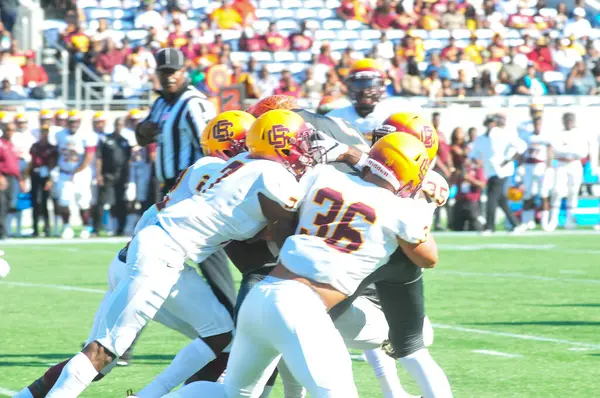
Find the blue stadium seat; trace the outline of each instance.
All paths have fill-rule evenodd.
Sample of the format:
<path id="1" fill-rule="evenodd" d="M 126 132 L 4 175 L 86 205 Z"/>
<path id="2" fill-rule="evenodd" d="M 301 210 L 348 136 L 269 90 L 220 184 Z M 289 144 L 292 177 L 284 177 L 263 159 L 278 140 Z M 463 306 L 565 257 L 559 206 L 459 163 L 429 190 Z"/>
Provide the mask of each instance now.
<path id="1" fill-rule="evenodd" d="M 488 29 L 477 29 L 475 32 L 476 36 L 480 39 L 490 39 L 494 36 L 494 32 L 492 30 Z"/>
<path id="2" fill-rule="evenodd" d="M 336 40 L 334 40 L 329 43 L 332 51 L 340 50 L 344 50 L 349 47 L 349 43 L 346 41 Z"/>
<path id="3" fill-rule="evenodd" d="M 438 50 L 442 49 L 444 46 L 444 42 L 443 44 L 441 40 L 432 39 L 428 40 L 427 40 L 423 43 L 425 51 Z"/>
<path id="4" fill-rule="evenodd" d="M 112 18 L 112 13 L 110 9 L 94 8 L 85 8 L 84 11 L 87 20 L 96 20 L 102 18 Z"/>
<path id="5" fill-rule="evenodd" d="M 286 18 L 293 18 L 295 14 L 295 10 L 285 9 L 275 9 L 273 13 L 273 18 L 277 20 L 278 20 Z"/>
<path id="6" fill-rule="evenodd" d="M 210 3 L 210 1 L 208 0 L 193 0 L 191 3 L 191 7 L 195 9 L 208 7 Z"/>
<path id="7" fill-rule="evenodd" d="M 320 29 L 321 27 L 321 22 L 317 19 L 308 19 L 310 20 L 306 20 L 306 26 L 310 29 Z"/>
<path id="8" fill-rule="evenodd" d="M 292 19 L 284 19 L 282 20 L 277 20 L 276 25 L 278 29 L 278 30 L 282 31 L 283 30 L 291 30 L 295 31 L 299 29 L 299 25 L 297 21 Z"/>
<path id="9" fill-rule="evenodd" d="M 123 30 L 125 31 L 134 29 L 134 24 L 132 21 L 124 20 L 115 20 L 112 25 L 113 29 L 118 30 Z"/>
<path id="10" fill-rule="evenodd" d="M 396 40 L 401 39 L 405 36 L 405 32 L 401 30 L 388 30 L 386 33 L 389 40 L 392 41 Z"/>
<path id="11" fill-rule="evenodd" d="M 356 40 L 360 39 L 360 35 L 358 31 L 348 30 L 341 30 L 337 32 L 337 39 L 340 40 Z"/>
<path id="12" fill-rule="evenodd" d="M 266 32 L 269 24 L 270 22 L 269 20 L 265 20 L 261 19 L 256 21 L 252 24 L 253 29 L 257 32 Z"/>
<path id="13" fill-rule="evenodd" d="M 344 21 L 338 20 L 324 20 L 322 23 L 322 28 L 325 30 L 339 30 L 344 29 Z"/>
<path id="14" fill-rule="evenodd" d="M 272 62 L 272 55 L 270 52 L 266 52 L 262 51 L 260 52 L 253 52 L 252 55 L 253 58 L 257 60 L 255 61 L 262 62 Z"/>
<path id="15" fill-rule="evenodd" d="M 336 38 L 337 36 L 335 30 L 316 30 L 314 36 L 315 40 L 321 41 L 326 40 L 332 40 Z"/>
<path id="16" fill-rule="evenodd" d="M 356 40 L 352 42 L 352 48 L 357 51 L 369 51 L 373 48 L 373 44 L 371 41 L 363 40 Z"/>
<path id="17" fill-rule="evenodd" d="M 365 25 L 362 23 L 358 21 L 354 20 L 347 20 L 346 22 L 345 20 L 345 25 L 346 29 L 353 30 L 357 30 L 361 29 L 361 30 L 365 28 Z"/>
<path id="18" fill-rule="evenodd" d="M 363 40 L 376 40 L 380 39 L 382 33 L 378 30 L 372 29 L 365 29 L 360 31 L 360 38 Z"/>
<path id="19" fill-rule="evenodd" d="M 429 32 L 429 38 L 432 39 L 448 39 L 450 36 L 450 31 L 446 29 L 436 29 L 438 30 L 433 30 Z"/>
<path id="20" fill-rule="evenodd" d="M 261 0 L 258 4 L 258 8 L 265 9 L 276 9 L 280 8 L 280 2 L 277 0 Z"/>
<path id="21" fill-rule="evenodd" d="M 325 2 L 322 0 L 306 0 L 305 2 L 304 0 L 303 8 L 312 9 L 321 9 L 325 8 Z"/>
<path id="22" fill-rule="evenodd" d="M 327 9 L 321 9 L 318 11 L 319 17 L 320 18 L 325 20 L 327 19 L 331 19 L 336 18 L 336 14 L 335 10 Z M 344 22 L 340 20 L 336 20 L 336 21 L 341 22 L 343 23 Z"/>
<path id="23" fill-rule="evenodd" d="M 300 20 L 304 20 L 312 18 L 316 18 L 318 17 L 318 13 L 317 11 L 313 9 L 302 8 L 295 11 L 295 18 Z"/>
<path id="24" fill-rule="evenodd" d="M 199 8 L 195 9 L 192 9 L 188 10 L 186 14 L 189 19 L 202 19 L 206 17 L 207 15 L 207 9 L 205 8 Z"/>
<path id="25" fill-rule="evenodd" d="M 142 40 L 147 38 L 148 34 L 149 33 L 145 30 L 138 29 L 134 30 L 131 30 L 126 32 L 126 37 L 127 35 L 128 39 L 132 41 L 137 40 Z"/>
<path id="26" fill-rule="evenodd" d="M 307 69 L 308 65 L 304 63 L 299 62 L 295 62 L 290 64 L 286 66 L 290 71 L 293 74 L 295 74 L 303 72 Z"/>
<path id="27" fill-rule="evenodd" d="M 285 68 L 286 70 L 286 65 L 285 65 L 281 63 L 268 63 L 267 62 L 266 67 L 270 74 L 271 73 L 281 73 Z"/>
<path id="28" fill-rule="evenodd" d="M 326 0 L 325 3 L 325 8 L 332 9 L 336 9 L 340 7 L 341 5 L 341 1 L 337 0 Z"/>
<path id="29" fill-rule="evenodd" d="M 296 58 L 295 53 L 287 51 L 278 51 L 280 52 L 275 52 L 273 55 L 273 61 L 280 63 L 292 62 L 296 61 Z"/>
<path id="30" fill-rule="evenodd" d="M 237 40 L 241 37 L 241 31 L 233 30 L 221 30 L 220 33 L 221 34 L 224 41 Z"/>
<path id="31" fill-rule="evenodd" d="M 286 0 L 281 2 L 281 4 L 283 8 L 288 9 L 298 9 L 303 7 L 303 4 L 301 0 Z"/>
<path id="32" fill-rule="evenodd" d="M 466 29 L 458 29 L 452 31 L 452 37 L 453 37 L 458 40 L 468 39 L 471 37 L 472 33 L 470 30 Z"/>
<path id="33" fill-rule="evenodd" d="M 295 52 L 297 61 L 302 62 L 308 63 L 309 62 L 312 60 L 312 56 L 313 54 L 309 51 L 303 51 L 299 52 Z"/>
<path id="34" fill-rule="evenodd" d="M 239 62 L 244 63 L 248 62 L 251 56 L 251 53 L 247 52 L 232 52 L 230 56 L 231 61 L 234 62 Z"/>
<path id="35" fill-rule="evenodd" d="M 273 17 L 273 13 L 271 9 L 257 9 L 255 13 L 258 20 L 259 19 L 272 19 Z"/>

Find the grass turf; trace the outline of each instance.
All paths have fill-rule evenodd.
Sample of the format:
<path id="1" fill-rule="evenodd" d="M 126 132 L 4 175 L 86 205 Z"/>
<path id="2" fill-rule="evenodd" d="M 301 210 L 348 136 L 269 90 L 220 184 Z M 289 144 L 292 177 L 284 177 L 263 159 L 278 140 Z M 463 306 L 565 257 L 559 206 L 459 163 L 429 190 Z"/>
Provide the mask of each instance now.
<path id="1" fill-rule="evenodd" d="M 600 234 L 581 235 L 464 237 L 444 236 L 437 238 L 442 252 L 439 268 L 426 273 L 427 313 L 436 327 L 435 342 L 431 349 L 432 354 L 449 376 L 456 397 L 596 397 L 600 388 Z M 0 395 L 10 395 L 43 374 L 48 366 L 71 356 L 85 339 L 102 294 L 91 292 L 58 290 L 46 285 L 65 285 L 91 289 L 105 289 L 108 263 L 121 245 L 105 243 L 73 245 L 37 245 L 29 244 L 2 247 L 13 270 L 0 287 Z M 134 366 L 116 369 L 104 380 L 91 386 L 82 397 L 123 397 L 127 388 L 139 389 L 153 378 L 186 342 L 185 338 L 157 324 L 151 324 L 136 348 Z M 361 398 L 381 397 L 377 381 L 366 362 L 354 362 L 354 374 Z M 408 391 L 418 393 L 413 381 L 400 369 L 401 380 Z M 277 385 L 272 397 L 283 397 L 281 386 Z M 23 281 L 27 286 L 10 284 Z"/>

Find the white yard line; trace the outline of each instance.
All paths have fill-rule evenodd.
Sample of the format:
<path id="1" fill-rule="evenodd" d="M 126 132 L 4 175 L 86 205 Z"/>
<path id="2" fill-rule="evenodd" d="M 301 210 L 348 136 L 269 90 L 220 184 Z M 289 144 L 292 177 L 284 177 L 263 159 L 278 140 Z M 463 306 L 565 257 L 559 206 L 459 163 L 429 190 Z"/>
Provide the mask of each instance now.
<path id="1" fill-rule="evenodd" d="M 550 232 L 538 231 L 531 231 L 519 234 L 514 234 L 510 232 L 503 231 L 499 231 L 487 236 L 483 236 L 478 232 L 433 232 L 435 237 L 441 236 L 442 237 L 469 237 L 480 236 L 483 238 L 489 238 L 500 237 L 504 238 L 509 237 L 513 237 L 519 239 L 532 236 L 536 237 L 539 236 L 553 236 L 576 235 L 600 235 L 599 231 L 589 230 L 561 230 L 559 231 Z"/>
<path id="2" fill-rule="evenodd" d="M 471 352 L 475 353 L 494 356 L 498 356 L 508 358 L 523 358 L 524 356 L 520 354 L 510 354 L 496 351 L 488 350 L 474 350 Z"/>
<path id="3" fill-rule="evenodd" d="M 590 285 L 600 285 L 600 280 L 596 279 L 570 278 L 559 278 L 536 275 L 531 275 L 520 273 L 502 273 L 492 272 L 488 273 L 482 272 L 458 271 L 452 270 L 435 270 L 434 273 L 442 275 L 449 275 L 473 277 L 503 278 L 515 279 L 530 280 L 548 281 L 566 283 L 576 283 Z"/>
<path id="4" fill-rule="evenodd" d="M 72 291 L 88 293 L 103 294 L 106 292 L 100 289 L 85 288 L 81 287 L 64 285 L 44 284 L 32 283 L 20 282 L 6 281 L 0 280 L 0 285 L 16 286 L 20 287 L 41 288 L 45 288 L 59 290 L 68 291 Z"/>
<path id="5" fill-rule="evenodd" d="M 17 394 L 18 392 L 19 391 L 14 391 L 6 388 L 0 387 L 0 395 L 5 396 L 12 397 L 12 396 Z"/>
<path id="6" fill-rule="evenodd" d="M 0 241 L 0 247 L 9 246 L 18 246 L 41 245 L 45 246 L 47 245 L 51 246 L 60 245 L 84 245 L 103 244 L 122 243 L 126 243 L 132 238 L 128 237 L 112 237 L 110 238 L 95 238 L 87 240 L 77 239 L 66 239 L 44 238 L 31 238 L 9 239 Z"/>
<path id="7" fill-rule="evenodd" d="M 465 245 L 447 244 L 439 243 L 437 245 L 439 249 L 447 251 L 468 251 L 493 250 L 513 250 L 517 249 L 528 250 L 540 250 L 545 251 L 554 249 L 557 246 L 553 244 L 518 244 L 496 243 L 469 245 Z"/>
<path id="8" fill-rule="evenodd" d="M 504 337 L 525 340 L 530 340 L 535 341 L 569 345 L 589 348 L 590 349 L 600 349 L 600 345 L 588 343 L 557 339 L 540 336 L 519 334 L 487 330 L 468 328 L 456 325 L 433 324 L 433 328 L 451 330 L 466 333 L 488 335 Z"/>

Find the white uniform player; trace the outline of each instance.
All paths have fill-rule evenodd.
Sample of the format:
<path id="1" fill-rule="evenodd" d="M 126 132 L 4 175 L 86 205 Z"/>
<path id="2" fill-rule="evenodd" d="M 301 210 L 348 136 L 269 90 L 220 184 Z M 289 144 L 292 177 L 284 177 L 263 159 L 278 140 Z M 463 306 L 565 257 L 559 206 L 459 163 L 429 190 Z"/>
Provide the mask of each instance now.
<path id="1" fill-rule="evenodd" d="M 525 134 L 521 137 L 527 143 L 527 149 L 524 156 L 524 174 L 523 178 L 524 190 L 524 205 L 523 218 L 522 222 L 530 229 L 535 229 L 534 210 L 533 198 L 539 195 L 542 199 L 542 216 L 541 223 L 543 228 L 547 228 L 549 221 L 549 202 L 550 192 L 554 182 L 553 169 L 551 168 L 552 154 L 552 138 L 550 134 L 546 132 L 542 132 L 542 122 L 540 117 L 533 120 L 534 131 Z"/>
<path id="2" fill-rule="evenodd" d="M 357 393 L 352 378 L 351 363 L 346 346 L 328 314 L 325 302 L 315 290 L 317 285 L 345 296 L 352 295 L 362 280 L 378 267 L 384 264 L 389 256 L 399 245 L 399 240 L 416 243 L 426 240 L 427 228 L 415 215 L 419 201 L 400 198 L 393 193 L 355 175 L 344 174 L 327 165 L 316 168 L 300 181 L 307 192 L 305 200 L 301 205 L 298 228 L 295 235 L 287 239 L 280 252 L 279 263 L 272 275 L 290 274 L 288 278 L 269 277 L 254 287 L 246 299 L 239 314 L 237 334 L 232 349 L 223 387 L 201 383 L 192 384 L 171 396 L 257 397 L 280 358 L 284 359 L 289 370 L 313 397 L 356 397 Z M 411 136 L 400 134 L 417 143 L 423 159 L 427 157 L 423 145 Z M 395 192 L 400 191 L 400 184 L 396 179 Z M 297 278 L 305 278 L 311 283 L 303 283 Z M 391 137 L 386 137 L 382 143 L 389 142 Z M 247 358 L 252 358 L 252 365 L 248 364 Z M 373 163 L 366 163 L 374 168 L 378 167 Z"/>
<path id="3" fill-rule="evenodd" d="M 582 183 L 583 173 L 582 160 L 589 154 L 589 139 L 583 132 L 575 127 L 575 116 L 571 113 L 565 113 L 563 117 L 564 130 L 554 141 L 552 146 L 555 158 L 557 162 L 555 170 L 555 180 L 553 192 L 551 220 L 547 230 L 551 231 L 557 228 L 561 202 L 563 198 L 567 197 L 567 202 L 565 228 L 574 228 L 576 225 L 574 218 L 574 212 L 578 205 L 579 191 Z"/>

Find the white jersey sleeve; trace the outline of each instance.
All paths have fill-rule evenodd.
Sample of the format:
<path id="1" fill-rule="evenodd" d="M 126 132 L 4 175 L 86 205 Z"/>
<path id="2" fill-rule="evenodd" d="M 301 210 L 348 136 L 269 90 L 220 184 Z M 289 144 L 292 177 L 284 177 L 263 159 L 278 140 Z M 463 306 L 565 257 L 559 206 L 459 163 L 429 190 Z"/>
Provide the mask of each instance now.
<path id="1" fill-rule="evenodd" d="M 260 178 L 257 182 L 257 191 L 264 195 L 284 208 L 291 211 L 295 211 L 300 203 L 304 198 L 305 192 L 303 192 L 302 186 L 291 173 L 282 167 L 275 167 L 271 168 L 267 168 Z"/>
<path id="2" fill-rule="evenodd" d="M 588 139 L 578 130 L 572 130 L 568 132 L 563 132 L 563 137 L 559 138 L 554 142 L 553 146 L 555 157 L 558 159 L 562 158 L 572 160 L 579 160 L 584 158 L 588 155 L 589 149 Z M 568 136 L 564 136 L 568 134 Z"/>

